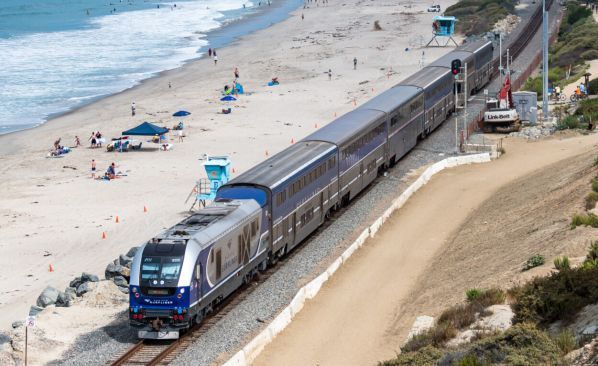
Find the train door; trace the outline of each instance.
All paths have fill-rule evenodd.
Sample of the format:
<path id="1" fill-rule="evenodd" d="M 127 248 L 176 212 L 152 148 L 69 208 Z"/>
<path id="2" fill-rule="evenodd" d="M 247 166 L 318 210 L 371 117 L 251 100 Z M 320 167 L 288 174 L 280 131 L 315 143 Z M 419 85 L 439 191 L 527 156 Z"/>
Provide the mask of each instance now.
<path id="1" fill-rule="evenodd" d="M 216 252 L 216 280 L 219 281 L 222 275 L 222 260 L 221 249 L 217 249 Z"/>
<path id="2" fill-rule="evenodd" d="M 291 245 L 289 246 L 292 246 L 292 242 L 289 240 L 290 236 L 289 229 L 289 221 L 291 220 L 291 216 L 288 216 L 283 220 L 282 225 L 283 242 L 287 244 L 288 246 L 289 242 Z"/>
<path id="3" fill-rule="evenodd" d="M 320 219 L 320 223 L 324 222 L 325 218 L 324 198 L 324 192 L 320 192 L 319 203 Z"/>
<path id="4" fill-rule="evenodd" d="M 296 244 L 296 234 L 297 230 L 296 225 L 297 221 L 296 219 L 297 211 L 294 211 L 292 215 L 290 217 L 290 241 L 292 245 L 291 246 L 297 245 Z"/>
<path id="5" fill-rule="evenodd" d="M 363 188 L 365 182 L 364 175 L 364 162 L 362 161 L 360 162 L 359 173 L 359 177 L 358 181 L 359 183 L 359 187 L 356 192 L 356 193 L 361 191 Z"/>

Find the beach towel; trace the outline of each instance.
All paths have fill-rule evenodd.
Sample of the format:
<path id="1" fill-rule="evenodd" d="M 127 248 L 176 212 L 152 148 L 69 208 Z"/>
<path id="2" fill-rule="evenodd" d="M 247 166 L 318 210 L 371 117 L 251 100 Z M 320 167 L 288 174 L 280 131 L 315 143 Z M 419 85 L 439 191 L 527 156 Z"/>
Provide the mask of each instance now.
<path id="1" fill-rule="evenodd" d="M 280 84 L 277 82 L 276 83 L 272 81 L 270 81 L 269 83 L 268 81 L 268 86 L 275 86 Z"/>

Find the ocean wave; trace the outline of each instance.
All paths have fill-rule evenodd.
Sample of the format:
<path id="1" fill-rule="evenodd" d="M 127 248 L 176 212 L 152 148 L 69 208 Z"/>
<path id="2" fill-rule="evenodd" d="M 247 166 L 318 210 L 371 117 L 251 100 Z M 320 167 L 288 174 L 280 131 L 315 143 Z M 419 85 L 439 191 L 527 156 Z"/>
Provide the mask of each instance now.
<path id="1" fill-rule="evenodd" d="M 0 40 L 0 62 L 3 71 L 0 76 L 0 125 L 34 124 L 42 122 L 48 115 L 66 111 L 87 100 L 126 89 L 161 71 L 179 67 L 186 61 L 198 56 L 198 49 L 207 45 L 205 33 L 221 26 L 226 17 L 223 12 L 242 8 L 244 0 L 204 0 L 194 2 L 172 3 L 161 4 L 160 8 L 124 12 L 90 19 L 88 26 L 84 29 L 30 34 Z"/>

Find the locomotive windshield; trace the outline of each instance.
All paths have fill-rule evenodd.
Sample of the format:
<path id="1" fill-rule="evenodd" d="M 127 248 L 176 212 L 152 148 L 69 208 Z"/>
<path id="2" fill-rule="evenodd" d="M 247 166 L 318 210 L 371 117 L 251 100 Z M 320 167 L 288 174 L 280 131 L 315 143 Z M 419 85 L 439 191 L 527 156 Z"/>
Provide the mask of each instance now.
<path id="1" fill-rule="evenodd" d="M 162 281 L 167 282 L 178 281 L 183 260 L 181 257 L 144 257 L 142 261 L 141 272 L 141 281 Z"/>

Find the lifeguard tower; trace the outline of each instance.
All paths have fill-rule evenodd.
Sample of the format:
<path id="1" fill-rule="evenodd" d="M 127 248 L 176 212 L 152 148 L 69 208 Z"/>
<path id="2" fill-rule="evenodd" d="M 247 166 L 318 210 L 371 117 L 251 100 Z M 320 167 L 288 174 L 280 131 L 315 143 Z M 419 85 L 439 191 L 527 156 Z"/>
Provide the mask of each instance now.
<path id="1" fill-rule="evenodd" d="M 207 201 L 211 201 L 215 198 L 218 188 L 227 183 L 230 177 L 230 164 L 231 162 L 228 156 L 213 156 L 205 155 L 205 160 L 202 164 L 206 172 L 207 179 L 203 178 L 197 181 L 195 186 L 185 202 L 186 204 L 190 198 L 194 196 L 195 199 L 190 209 L 192 211 L 196 203 L 204 207 L 205 207 Z"/>
<path id="2" fill-rule="evenodd" d="M 428 43 L 425 47 L 430 47 L 431 43 L 435 41 L 437 45 L 431 47 L 446 47 L 451 40 L 457 46 L 457 42 L 453 39 L 452 35 L 454 34 L 455 28 L 455 24 L 457 20 L 454 16 L 434 16 L 432 25 L 433 29 L 433 37 Z M 448 37 L 445 44 L 441 45 L 438 40 L 438 37 Z"/>

